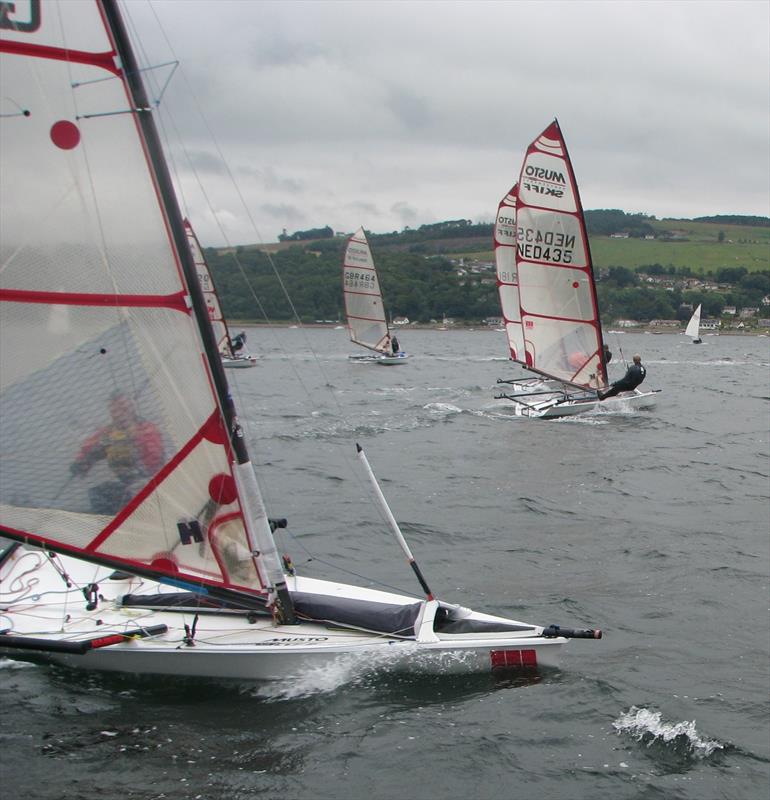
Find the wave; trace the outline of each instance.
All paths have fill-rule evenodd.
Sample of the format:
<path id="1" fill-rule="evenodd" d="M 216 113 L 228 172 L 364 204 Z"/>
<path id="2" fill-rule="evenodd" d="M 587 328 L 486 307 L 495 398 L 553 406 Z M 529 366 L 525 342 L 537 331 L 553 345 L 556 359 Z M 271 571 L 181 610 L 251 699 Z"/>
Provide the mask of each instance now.
<path id="1" fill-rule="evenodd" d="M 725 749 L 725 743 L 703 737 L 696 730 L 695 721 L 668 722 L 663 720 L 660 712 L 633 706 L 628 711 L 621 714 L 612 724 L 619 735 L 629 735 L 649 748 L 661 746 L 677 755 L 698 758 L 707 758 L 715 752 Z"/>

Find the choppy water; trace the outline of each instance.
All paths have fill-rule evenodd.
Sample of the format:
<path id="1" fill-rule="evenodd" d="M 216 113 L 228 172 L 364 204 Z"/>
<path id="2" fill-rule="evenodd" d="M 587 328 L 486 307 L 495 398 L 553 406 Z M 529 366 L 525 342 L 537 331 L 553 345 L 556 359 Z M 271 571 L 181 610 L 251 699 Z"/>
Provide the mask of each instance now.
<path id="1" fill-rule="evenodd" d="M 263 356 L 258 368 L 230 374 L 272 514 L 289 517 L 291 534 L 281 542 L 303 573 L 358 582 L 357 574 L 418 594 L 410 571 L 372 504 L 356 462 L 354 442 L 361 442 L 432 589 L 446 599 L 543 624 L 604 628 L 602 642 L 573 641 L 565 651 L 562 668 L 531 678 L 410 678 L 384 675 L 375 665 L 347 664 L 286 684 L 240 685 L 91 675 L 1 661 L 0 770 L 6 798 L 264 798 L 360 800 L 532 797 L 571 800 L 752 800 L 767 797 L 770 786 L 770 724 L 768 659 L 770 343 L 768 338 L 712 336 L 696 347 L 682 336 L 627 334 L 607 337 L 617 359 L 639 350 L 648 369 L 647 385 L 664 389 L 654 409 L 590 415 L 550 422 L 514 418 L 492 396 L 496 378 L 513 375 L 501 332 L 409 331 L 398 337 L 415 358 L 405 366 L 385 368 L 348 363 L 351 348 L 343 330 L 251 330 L 248 343 Z"/>

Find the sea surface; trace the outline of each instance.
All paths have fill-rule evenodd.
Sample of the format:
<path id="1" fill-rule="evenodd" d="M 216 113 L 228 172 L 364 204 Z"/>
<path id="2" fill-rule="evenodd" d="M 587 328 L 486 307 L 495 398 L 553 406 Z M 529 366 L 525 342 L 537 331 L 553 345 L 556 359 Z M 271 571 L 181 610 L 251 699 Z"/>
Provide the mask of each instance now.
<path id="1" fill-rule="evenodd" d="M 398 368 L 355 364 L 345 329 L 248 329 L 248 347 L 262 359 L 252 370 L 227 371 L 271 514 L 290 520 L 280 542 L 302 573 L 419 593 L 419 587 L 372 500 L 354 452 L 361 443 L 431 589 L 443 599 L 541 624 L 603 628 L 602 641 L 573 640 L 565 649 L 561 668 L 526 676 L 416 677 L 389 674 L 363 662 L 264 685 L 91 674 L 0 660 L 0 780 L 6 800 L 153 799 L 415 800 L 533 798 L 552 800 L 766 800 L 770 789 L 770 691 L 768 611 L 770 504 L 770 338 L 708 335 L 700 346 L 679 334 L 606 334 L 613 353 L 611 378 L 639 351 L 648 370 L 645 387 L 663 389 L 653 409 L 606 411 L 555 421 L 515 419 L 504 401 L 495 400 L 496 380 L 521 374 L 506 358 L 505 334 L 493 331 L 399 331 L 400 343 L 413 357 Z"/>

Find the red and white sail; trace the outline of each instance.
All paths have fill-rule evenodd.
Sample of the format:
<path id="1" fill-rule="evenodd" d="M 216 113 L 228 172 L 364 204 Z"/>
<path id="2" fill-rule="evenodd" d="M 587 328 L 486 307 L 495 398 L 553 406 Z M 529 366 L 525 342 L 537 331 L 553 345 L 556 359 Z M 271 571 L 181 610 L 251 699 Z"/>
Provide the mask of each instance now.
<path id="1" fill-rule="evenodd" d="M 189 220 L 185 219 L 184 224 L 197 275 L 216 340 L 219 352 L 228 357 L 233 355 L 229 331 L 222 310 L 221 305 L 212 276 L 196 235 Z"/>
<path id="2" fill-rule="evenodd" d="M 571 384 L 594 389 L 606 384 L 606 369 L 603 359 L 602 338 L 590 252 L 578 190 L 566 146 L 558 124 L 555 120 L 529 145 L 520 175 L 516 219 L 516 264 L 526 365 L 548 376 Z"/>
<path id="3" fill-rule="evenodd" d="M 357 232 L 350 237 L 344 254 L 343 265 L 343 289 L 347 322 L 351 340 L 355 343 L 379 352 L 389 352 L 389 332 L 384 310 L 380 286 L 371 251 L 363 229 L 359 228 Z"/>
<path id="4" fill-rule="evenodd" d="M 520 309 L 520 304 L 516 260 L 516 212 L 518 185 L 516 183 L 499 204 L 494 233 L 494 248 L 498 289 L 504 326 L 507 337 L 511 359 L 526 364 Z"/>
<path id="5" fill-rule="evenodd" d="M 189 260 L 178 208 L 152 153 L 158 149 L 145 125 L 152 106 L 138 99 L 136 69 L 130 74 L 119 44 L 126 39 L 111 0 L 7 2 L 0 15 L 0 228 L 2 232 L 0 282 L 0 533 L 97 561 L 121 565 L 140 574 L 165 576 L 219 589 L 261 593 L 264 582 L 255 559 L 254 530 L 263 535 L 268 523 L 259 497 L 244 498 L 243 463 L 235 463 L 228 422 L 223 412 L 204 314 L 192 313 Z M 244 515 L 246 503 L 257 512 Z"/>

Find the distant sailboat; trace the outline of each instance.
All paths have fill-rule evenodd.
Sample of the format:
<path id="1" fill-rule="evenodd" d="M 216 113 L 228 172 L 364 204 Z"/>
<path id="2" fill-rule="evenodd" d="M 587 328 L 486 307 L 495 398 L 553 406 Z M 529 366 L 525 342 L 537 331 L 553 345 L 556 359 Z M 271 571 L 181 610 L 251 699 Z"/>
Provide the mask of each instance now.
<path id="1" fill-rule="evenodd" d="M 496 396 L 513 401 L 516 415 L 545 418 L 573 415 L 597 408 L 600 403 L 597 392 L 608 385 L 607 368 L 592 263 L 581 203 L 569 156 L 558 122 L 554 121 L 528 148 L 518 183 L 500 202 L 495 230 L 495 247 L 499 290 L 511 358 L 538 377 L 532 382 L 498 380 L 512 389 Z M 651 404 L 656 392 L 633 391 L 617 397 L 638 406 Z"/>
<path id="2" fill-rule="evenodd" d="M 367 354 L 350 356 L 351 359 L 386 365 L 404 364 L 409 356 L 400 349 L 396 337 L 391 335 L 386 318 L 379 280 L 369 245 L 363 227 L 348 239 L 343 260 L 343 289 L 347 322 L 351 341 L 371 351 Z"/>
<path id="3" fill-rule="evenodd" d="M 242 351 L 246 340 L 246 333 L 242 332 L 231 338 L 211 272 L 192 226 L 186 218 L 184 224 L 196 271 L 217 342 L 223 365 L 228 368 L 246 368 L 256 366 L 257 358 Z"/>
<path id="4" fill-rule="evenodd" d="M 700 337 L 700 325 L 702 305 L 700 303 L 693 313 L 689 321 L 685 330 L 685 335 L 691 337 L 694 344 L 702 343 L 702 339 Z"/>

